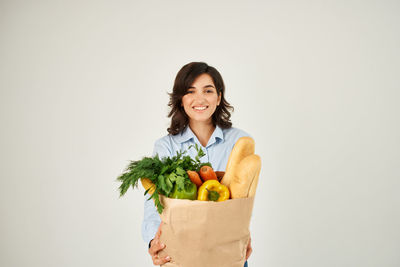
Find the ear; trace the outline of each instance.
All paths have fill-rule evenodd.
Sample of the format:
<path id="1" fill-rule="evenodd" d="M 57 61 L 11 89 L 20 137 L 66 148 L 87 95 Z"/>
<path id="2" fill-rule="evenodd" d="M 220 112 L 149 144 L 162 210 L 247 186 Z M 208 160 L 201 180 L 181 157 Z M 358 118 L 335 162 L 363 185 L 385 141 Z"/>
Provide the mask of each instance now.
<path id="1" fill-rule="evenodd" d="M 222 93 L 219 93 L 218 99 L 217 106 L 219 106 L 221 101 L 222 95 Z"/>

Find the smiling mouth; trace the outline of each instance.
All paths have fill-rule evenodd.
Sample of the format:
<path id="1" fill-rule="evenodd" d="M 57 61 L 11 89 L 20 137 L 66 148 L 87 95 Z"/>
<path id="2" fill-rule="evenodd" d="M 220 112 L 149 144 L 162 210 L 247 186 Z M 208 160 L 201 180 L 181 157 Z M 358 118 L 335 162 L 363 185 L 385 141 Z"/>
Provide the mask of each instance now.
<path id="1" fill-rule="evenodd" d="M 208 108 L 208 106 L 196 106 L 192 108 L 197 111 L 202 111 Z"/>

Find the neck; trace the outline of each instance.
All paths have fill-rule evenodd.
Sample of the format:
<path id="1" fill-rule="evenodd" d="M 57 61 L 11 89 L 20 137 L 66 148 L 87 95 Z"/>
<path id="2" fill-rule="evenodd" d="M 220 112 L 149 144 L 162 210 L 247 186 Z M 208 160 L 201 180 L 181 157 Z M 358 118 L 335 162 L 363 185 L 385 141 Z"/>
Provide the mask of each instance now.
<path id="1" fill-rule="evenodd" d="M 216 127 L 214 126 L 212 122 L 202 123 L 196 122 L 197 123 L 189 122 L 189 126 L 200 142 L 203 147 L 206 147 L 207 144 Z"/>

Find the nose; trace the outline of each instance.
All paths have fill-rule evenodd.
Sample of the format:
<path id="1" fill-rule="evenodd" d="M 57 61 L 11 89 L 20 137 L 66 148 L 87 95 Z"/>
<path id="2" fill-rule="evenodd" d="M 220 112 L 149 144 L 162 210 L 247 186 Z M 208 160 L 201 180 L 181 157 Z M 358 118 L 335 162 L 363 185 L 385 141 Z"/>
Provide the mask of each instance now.
<path id="1" fill-rule="evenodd" d="M 205 98 L 205 94 L 202 92 L 196 92 L 194 96 L 195 96 L 195 100 L 200 102 L 204 102 Z"/>

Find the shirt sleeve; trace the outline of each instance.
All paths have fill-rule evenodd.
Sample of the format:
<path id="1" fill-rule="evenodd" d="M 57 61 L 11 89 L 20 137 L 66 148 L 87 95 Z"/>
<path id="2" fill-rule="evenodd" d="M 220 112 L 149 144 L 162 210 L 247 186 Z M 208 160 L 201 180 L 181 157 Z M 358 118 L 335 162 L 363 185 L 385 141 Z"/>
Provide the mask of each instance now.
<path id="1" fill-rule="evenodd" d="M 150 195 L 146 195 L 144 201 L 144 218 L 142 224 L 142 237 L 145 243 L 148 244 L 154 238 L 159 226 L 161 222 L 161 219 L 158 213 L 153 200 L 152 199 L 148 200 L 149 196 Z M 163 138 L 156 141 L 154 147 L 152 156 L 158 154 L 159 158 L 167 157 L 171 154 L 169 149 L 167 140 Z"/>

